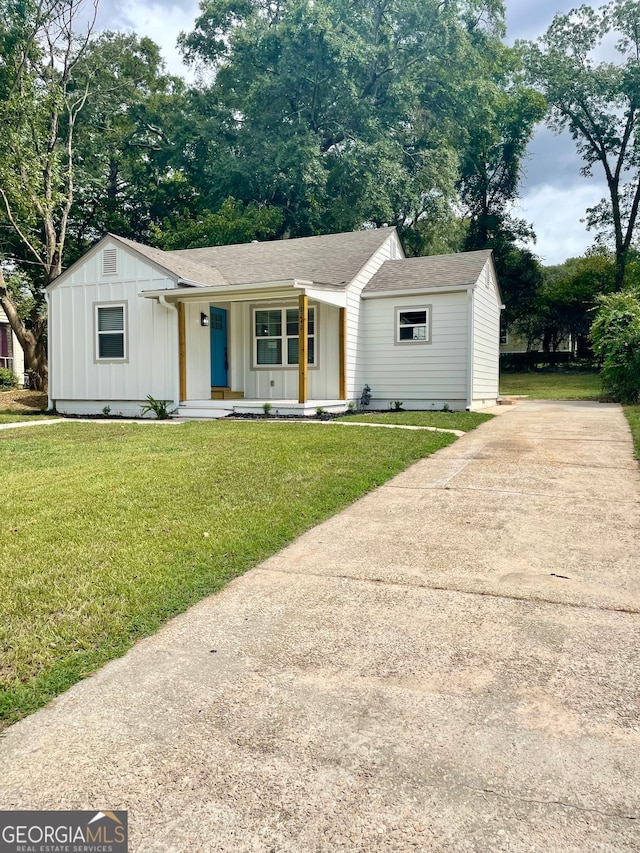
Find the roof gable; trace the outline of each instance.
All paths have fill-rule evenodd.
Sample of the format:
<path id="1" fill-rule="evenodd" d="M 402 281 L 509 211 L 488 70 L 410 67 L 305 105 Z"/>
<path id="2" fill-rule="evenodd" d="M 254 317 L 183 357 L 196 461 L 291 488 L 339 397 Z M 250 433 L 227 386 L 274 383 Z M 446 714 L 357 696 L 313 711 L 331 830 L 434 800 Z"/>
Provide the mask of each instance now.
<path id="1" fill-rule="evenodd" d="M 492 256 L 491 249 L 453 254 L 428 256 L 398 260 L 386 261 L 363 289 L 363 294 L 415 290 L 416 292 L 438 288 L 449 289 L 462 289 L 475 286 L 485 266 Z"/>
<path id="2" fill-rule="evenodd" d="M 202 264 L 193 259 L 184 258 L 175 252 L 168 252 L 152 247 L 115 235 L 109 235 L 113 239 L 134 251 L 139 255 L 153 263 L 177 278 L 178 281 L 205 285 L 228 285 L 228 281 L 214 266 Z"/>
<path id="3" fill-rule="evenodd" d="M 91 257 L 110 243 L 122 246 L 159 270 L 169 278 L 174 279 L 176 283 L 183 283 L 195 285 L 220 285 L 227 286 L 228 282 L 217 269 L 179 258 L 173 258 L 171 253 L 124 238 L 117 235 L 107 234 L 49 285 L 47 289 L 51 291 Z"/>

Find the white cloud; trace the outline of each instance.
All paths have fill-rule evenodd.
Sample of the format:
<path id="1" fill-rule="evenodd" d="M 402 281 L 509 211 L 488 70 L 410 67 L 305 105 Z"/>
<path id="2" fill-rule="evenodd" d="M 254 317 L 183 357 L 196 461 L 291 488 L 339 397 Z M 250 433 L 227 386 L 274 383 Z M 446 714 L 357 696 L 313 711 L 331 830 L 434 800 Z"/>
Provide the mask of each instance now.
<path id="1" fill-rule="evenodd" d="M 533 221 L 538 240 L 533 250 L 546 266 L 561 263 L 568 258 L 580 255 L 594 243 L 594 232 L 588 232 L 584 223 L 579 220 L 584 217 L 586 209 L 598 203 L 603 195 L 603 187 L 596 182 L 585 182 L 578 185 L 563 187 L 548 184 L 536 187 L 523 197 L 517 212 L 529 221 Z"/>
<path id="2" fill-rule="evenodd" d="M 189 70 L 182 63 L 181 55 L 177 49 L 176 42 L 181 31 L 189 32 L 192 28 L 199 9 L 197 0 L 187 0 L 181 3 L 146 2 L 142 0 L 127 2 L 123 0 L 104 0 L 101 4 L 98 25 L 101 29 L 131 30 L 142 36 L 150 38 L 159 45 L 169 72 L 182 77 L 191 77 Z"/>

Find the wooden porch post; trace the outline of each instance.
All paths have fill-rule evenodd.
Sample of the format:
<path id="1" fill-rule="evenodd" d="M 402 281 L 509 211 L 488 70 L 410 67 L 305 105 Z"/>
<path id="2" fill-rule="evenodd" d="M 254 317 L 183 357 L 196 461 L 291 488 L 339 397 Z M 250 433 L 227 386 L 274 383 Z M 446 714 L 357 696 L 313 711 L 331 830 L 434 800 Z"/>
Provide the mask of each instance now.
<path id="1" fill-rule="evenodd" d="M 178 328 L 179 350 L 179 396 L 181 401 L 187 400 L 187 376 L 186 353 L 186 333 L 185 306 L 183 302 L 179 302 L 177 307 L 178 309 Z"/>
<path id="2" fill-rule="evenodd" d="M 303 292 L 299 297 L 299 351 L 298 355 L 299 359 L 299 403 L 303 404 L 307 402 L 308 386 L 308 366 L 307 362 L 308 346 L 308 296 Z"/>
<path id="3" fill-rule="evenodd" d="M 339 400 L 346 400 L 347 394 L 347 333 L 346 308 L 340 308 L 339 323 Z"/>

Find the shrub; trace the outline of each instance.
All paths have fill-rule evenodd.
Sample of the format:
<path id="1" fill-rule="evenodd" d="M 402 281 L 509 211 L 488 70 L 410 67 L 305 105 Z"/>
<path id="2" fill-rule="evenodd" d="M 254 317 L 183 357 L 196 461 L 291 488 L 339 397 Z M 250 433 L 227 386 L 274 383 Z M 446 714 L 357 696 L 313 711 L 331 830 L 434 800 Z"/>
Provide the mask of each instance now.
<path id="1" fill-rule="evenodd" d="M 143 416 L 151 412 L 155 414 L 157 419 L 165 420 L 169 418 L 170 414 L 168 410 L 168 405 L 172 402 L 168 400 L 158 400 L 147 394 L 147 401 L 149 402 L 141 407 L 141 415 Z"/>
<path id="2" fill-rule="evenodd" d="M 627 404 L 637 403 L 640 398 L 640 290 L 629 289 L 599 298 L 599 308 L 591 329 L 591 336 L 594 352 L 602 362 L 601 377 L 604 391 L 614 399 Z"/>
<path id="3" fill-rule="evenodd" d="M 19 383 L 18 377 L 16 375 L 13 371 L 7 368 L 0 368 L 0 390 L 7 390 L 17 388 Z"/>

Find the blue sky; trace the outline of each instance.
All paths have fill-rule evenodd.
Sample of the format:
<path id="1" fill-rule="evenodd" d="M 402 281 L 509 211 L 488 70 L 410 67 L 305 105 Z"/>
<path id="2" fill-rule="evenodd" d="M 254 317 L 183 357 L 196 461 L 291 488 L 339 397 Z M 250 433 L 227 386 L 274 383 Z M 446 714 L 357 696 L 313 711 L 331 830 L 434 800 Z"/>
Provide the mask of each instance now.
<path id="1" fill-rule="evenodd" d="M 593 178 L 585 178 L 580 175 L 581 164 L 568 134 L 557 136 L 541 125 L 530 146 L 517 214 L 533 223 L 538 239 L 533 249 L 545 264 L 560 263 L 568 257 L 579 255 L 592 244 L 593 238 L 580 220 L 584 218 L 586 208 L 597 203 L 604 195 L 605 187 L 597 172 Z M 198 0 L 186 0 L 176 3 L 171 0 L 101 0 L 99 23 L 101 28 L 134 30 L 153 39 L 160 45 L 170 71 L 179 75 L 185 72 L 175 45 L 179 31 L 189 31 L 198 12 Z M 565 12 L 581 3 L 564 0 L 544 0 L 534 3 L 529 0 L 507 0 L 507 37 L 510 42 L 520 39 L 534 39 L 544 32 L 557 12 Z"/>

